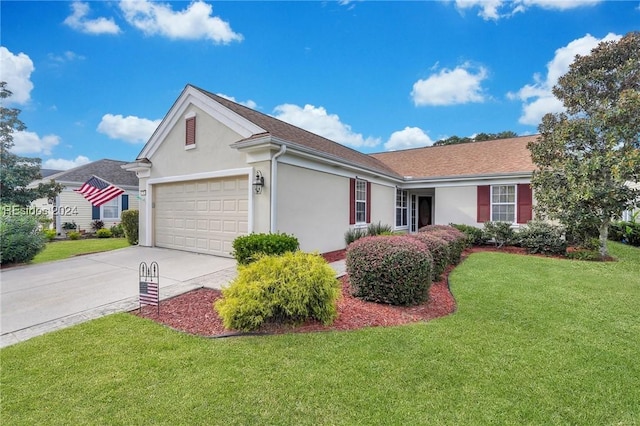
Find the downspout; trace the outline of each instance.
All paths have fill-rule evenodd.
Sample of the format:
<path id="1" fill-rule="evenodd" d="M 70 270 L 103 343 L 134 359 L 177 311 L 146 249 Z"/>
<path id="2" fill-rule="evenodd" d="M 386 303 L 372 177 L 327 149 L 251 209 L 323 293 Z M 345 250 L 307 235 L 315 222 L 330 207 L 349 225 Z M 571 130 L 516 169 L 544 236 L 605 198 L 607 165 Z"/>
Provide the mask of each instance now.
<path id="1" fill-rule="evenodd" d="M 271 162 L 271 179 L 270 202 L 270 216 L 271 220 L 270 227 L 270 232 L 275 234 L 277 225 L 276 214 L 277 210 L 276 207 L 277 185 L 277 159 L 286 152 L 286 145 L 280 145 L 280 150 L 272 157 Z"/>

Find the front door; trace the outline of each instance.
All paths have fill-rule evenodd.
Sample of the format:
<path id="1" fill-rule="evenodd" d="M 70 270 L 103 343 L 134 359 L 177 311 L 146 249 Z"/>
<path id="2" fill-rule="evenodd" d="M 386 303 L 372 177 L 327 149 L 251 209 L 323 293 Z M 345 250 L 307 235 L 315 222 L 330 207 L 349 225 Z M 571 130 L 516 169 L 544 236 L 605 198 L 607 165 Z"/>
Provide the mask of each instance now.
<path id="1" fill-rule="evenodd" d="M 432 197 L 419 197 L 418 202 L 418 229 L 428 225 L 432 225 Z"/>

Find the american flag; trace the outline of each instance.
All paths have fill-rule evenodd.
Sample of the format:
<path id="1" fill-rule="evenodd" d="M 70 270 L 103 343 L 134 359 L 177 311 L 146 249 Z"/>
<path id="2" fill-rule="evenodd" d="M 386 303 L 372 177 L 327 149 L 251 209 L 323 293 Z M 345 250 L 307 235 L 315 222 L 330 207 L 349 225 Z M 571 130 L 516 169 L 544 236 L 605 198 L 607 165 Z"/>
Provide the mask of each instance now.
<path id="1" fill-rule="evenodd" d="M 139 300 L 141 305 L 148 305 L 159 306 L 159 285 L 157 282 L 149 281 L 140 281 L 140 289 Z"/>
<path id="2" fill-rule="evenodd" d="M 83 195 L 93 206 L 97 207 L 124 193 L 124 190 L 99 178 L 93 175 L 89 180 L 87 180 L 79 189 L 73 190 Z"/>

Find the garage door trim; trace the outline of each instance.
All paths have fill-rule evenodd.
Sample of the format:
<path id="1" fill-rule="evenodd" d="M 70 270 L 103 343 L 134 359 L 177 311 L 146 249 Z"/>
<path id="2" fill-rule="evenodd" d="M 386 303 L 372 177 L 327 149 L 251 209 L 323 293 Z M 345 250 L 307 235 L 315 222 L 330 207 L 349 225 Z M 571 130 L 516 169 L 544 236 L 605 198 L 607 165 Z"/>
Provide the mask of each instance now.
<path id="1" fill-rule="evenodd" d="M 253 175 L 253 168 L 244 168 L 230 169 L 212 172 L 199 173 L 187 175 L 182 175 L 149 179 L 146 184 L 146 194 L 147 194 L 145 206 L 145 229 L 147 230 L 144 244 L 147 246 L 152 246 L 154 233 L 153 212 L 152 207 L 154 202 L 153 195 L 152 186 L 158 184 L 200 180 L 207 179 L 240 176 L 246 176 L 250 183 Z M 253 232 L 253 196 L 252 185 L 248 185 L 247 191 L 248 207 L 248 233 Z"/>

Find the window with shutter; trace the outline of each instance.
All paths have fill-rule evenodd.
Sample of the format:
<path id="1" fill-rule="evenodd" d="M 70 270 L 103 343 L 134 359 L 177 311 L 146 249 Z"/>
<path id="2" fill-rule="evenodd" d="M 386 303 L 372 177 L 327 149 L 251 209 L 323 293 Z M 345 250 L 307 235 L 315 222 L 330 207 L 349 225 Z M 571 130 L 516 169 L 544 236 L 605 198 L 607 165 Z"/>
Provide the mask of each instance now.
<path id="1" fill-rule="evenodd" d="M 196 117 L 194 116 L 186 119 L 186 133 L 185 146 L 191 147 L 196 145 Z"/>

